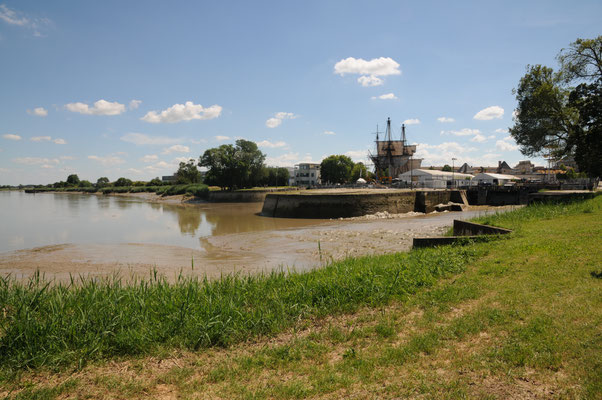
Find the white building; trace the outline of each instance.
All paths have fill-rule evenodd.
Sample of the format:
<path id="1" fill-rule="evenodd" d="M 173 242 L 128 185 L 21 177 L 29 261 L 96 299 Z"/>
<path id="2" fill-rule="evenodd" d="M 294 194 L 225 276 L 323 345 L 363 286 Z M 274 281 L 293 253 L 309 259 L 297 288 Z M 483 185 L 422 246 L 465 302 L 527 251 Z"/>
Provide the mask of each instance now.
<path id="1" fill-rule="evenodd" d="M 450 172 L 437 170 L 421 169 L 414 169 L 398 175 L 400 180 L 408 184 L 413 181 L 413 185 L 422 187 L 443 189 L 451 187 L 467 186 L 474 175 L 455 172 Z"/>
<path id="2" fill-rule="evenodd" d="M 320 171 L 320 164 L 310 163 L 302 163 L 294 166 L 295 186 L 315 186 L 321 184 Z"/>
<path id="3" fill-rule="evenodd" d="M 501 186 L 505 184 L 513 182 L 520 181 L 521 178 L 517 177 L 513 175 L 500 174 L 490 173 L 480 173 L 475 175 L 472 181 L 472 185 L 484 184 L 497 185 Z"/>

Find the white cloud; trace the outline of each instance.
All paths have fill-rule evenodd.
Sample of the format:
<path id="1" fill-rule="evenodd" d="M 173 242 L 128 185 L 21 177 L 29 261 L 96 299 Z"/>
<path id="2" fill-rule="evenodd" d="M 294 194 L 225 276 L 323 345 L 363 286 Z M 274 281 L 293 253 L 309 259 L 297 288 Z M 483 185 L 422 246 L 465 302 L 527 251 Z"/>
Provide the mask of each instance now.
<path id="1" fill-rule="evenodd" d="M 27 17 L 19 16 L 17 12 L 8 8 L 4 4 L 0 4 L 0 19 L 7 23 L 11 25 L 26 26 L 30 24 L 30 21 Z"/>
<path id="2" fill-rule="evenodd" d="M 188 101 L 183 104 L 176 104 L 160 112 L 154 111 L 148 112 L 141 120 L 151 123 L 175 123 L 183 121 L 196 120 L 207 120 L 216 118 L 220 116 L 222 109 L 222 107 L 218 105 L 213 105 L 205 109 L 201 104 L 195 104 L 191 101 Z"/>
<path id="3" fill-rule="evenodd" d="M 170 154 L 175 152 L 184 153 L 188 153 L 190 152 L 190 148 L 187 146 L 177 144 L 163 150 L 162 154 Z"/>
<path id="4" fill-rule="evenodd" d="M 58 138 L 53 140 L 53 142 L 56 144 L 61 144 L 59 145 L 67 144 L 66 140 L 65 140 L 61 138 Z"/>
<path id="5" fill-rule="evenodd" d="M 27 109 L 27 113 L 34 116 L 45 117 L 48 115 L 48 111 L 42 107 L 38 107 L 31 110 Z"/>
<path id="6" fill-rule="evenodd" d="M 324 131 L 323 133 L 326 135 L 336 135 L 336 133 L 332 131 Z"/>
<path id="7" fill-rule="evenodd" d="M 442 123 L 448 123 L 455 122 L 455 120 L 454 118 L 446 117 L 440 117 L 436 120 Z"/>
<path id="8" fill-rule="evenodd" d="M 456 136 L 472 136 L 481 134 L 481 131 L 477 129 L 472 129 L 464 128 L 460 130 L 457 130 L 441 131 L 441 134 L 450 134 Z"/>
<path id="9" fill-rule="evenodd" d="M 383 80 L 377 77 L 380 76 L 397 75 L 401 74 L 398 63 L 391 58 L 387 57 L 382 57 L 369 60 L 368 61 L 360 58 L 348 57 L 337 62 L 334 67 L 334 73 L 342 76 L 346 74 L 356 74 L 363 75 L 357 80 L 363 87 L 374 86 L 378 86 L 383 84 Z"/>
<path id="10" fill-rule="evenodd" d="M 356 80 L 364 87 L 371 87 L 380 86 L 384 84 L 383 80 L 375 76 L 370 75 L 372 76 L 361 76 Z"/>
<path id="11" fill-rule="evenodd" d="M 45 28 L 51 24 L 50 20 L 46 18 L 28 18 L 22 15 L 22 13 L 16 11 L 9 8 L 3 4 L 0 4 L 0 20 L 1 20 L 11 25 L 19 26 L 25 28 L 33 30 L 33 36 L 40 37 L 44 36 L 39 31 Z"/>
<path id="12" fill-rule="evenodd" d="M 494 131 L 497 133 L 501 133 L 506 134 L 508 133 L 508 129 L 505 129 L 499 128 Z"/>
<path id="13" fill-rule="evenodd" d="M 401 74 L 398 63 L 391 58 L 387 57 L 383 57 L 372 59 L 368 61 L 360 58 L 358 59 L 351 57 L 338 61 L 334 67 L 334 72 L 340 75 L 351 74 L 355 74 L 375 76 L 397 75 Z"/>
<path id="14" fill-rule="evenodd" d="M 368 150 L 352 150 L 344 153 L 344 155 L 348 156 L 349 157 L 355 162 L 366 162 L 366 161 L 368 157 Z"/>
<path id="15" fill-rule="evenodd" d="M 379 96 L 373 96 L 372 99 L 391 100 L 399 99 L 394 95 L 396 94 L 393 93 L 386 93 L 388 94 L 383 94 Z"/>
<path id="16" fill-rule="evenodd" d="M 275 157 L 266 157 L 265 164 L 271 166 L 293 166 L 299 163 L 307 163 L 318 162 L 320 161 L 315 161 L 310 153 L 306 153 L 306 154 L 302 156 L 297 152 L 291 152 Z"/>
<path id="17" fill-rule="evenodd" d="M 269 128 L 275 128 L 279 126 L 285 118 L 286 119 L 293 119 L 298 118 L 298 116 L 292 113 L 288 112 L 277 112 L 273 118 L 269 118 L 266 122 L 266 126 Z"/>
<path id="18" fill-rule="evenodd" d="M 30 138 L 31 141 L 35 142 L 50 141 L 51 139 L 51 137 L 49 136 L 38 136 Z"/>
<path id="19" fill-rule="evenodd" d="M 154 162 L 158 160 L 158 156 L 156 155 L 146 155 L 142 157 L 141 156 L 140 161 L 147 163 Z"/>
<path id="20" fill-rule="evenodd" d="M 59 158 L 62 160 L 74 160 L 74 157 L 72 156 L 60 156 Z"/>
<path id="21" fill-rule="evenodd" d="M 257 142 L 257 144 L 259 147 L 270 148 L 279 148 L 287 146 L 285 145 L 287 144 L 283 141 L 273 142 L 275 143 L 273 143 L 267 140 L 262 140 L 264 141 Z"/>
<path id="22" fill-rule="evenodd" d="M 230 137 L 221 135 L 217 135 L 216 137 L 215 135 L 215 139 L 218 141 L 225 141 L 230 140 Z"/>
<path id="23" fill-rule="evenodd" d="M 58 158 L 48 159 L 50 158 L 30 157 L 22 157 L 20 158 L 15 158 L 12 160 L 16 163 L 28 165 L 53 164 L 59 164 L 60 160 Z"/>
<path id="24" fill-rule="evenodd" d="M 129 102 L 129 109 L 132 110 L 137 109 L 142 102 L 143 101 L 134 99 Z"/>
<path id="25" fill-rule="evenodd" d="M 403 120 L 403 124 L 407 125 L 411 125 L 420 124 L 420 120 L 418 119 L 408 119 L 404 121 Z"/>
<path id="26" fill-rule="evenodd" d="M 501 140 L 496 141 L 496 148 L 502 151 L 513 151 L 518 150 L 518 146 L 514 140 L 511 136 L 507 136 Z"/>
<path id="27" fill-rule="evenodd" d="M 175 143 L 181 141 L 181 139 L 165 137 L 155 137 L 149 136 L 145 134 L 139 133 L 129 133 L 119 138 L 123 141 L 133 143 L 137 145 L 166 145 Z"/>
<path id="28" fill-rule="evenodd" d="M 66 104 L 65 107 L 69 111 L 87 115 L 103 115 L 107 116 L 118 115 L 126 111 L 125 105 L 117 102 L 110 102 L 102 99 L 95 102 L 91 108 L 88 104 L 79 102 Z"/>
<path id="29" fill-rule="evenodd" d="M 87 158 L 91 160 L 97 161 L 99 162 L 104 166 L 110 166 L 125 163 L 125 160 L 117 156 L 111 155 L 105 156 L 105 157 L 93 155 L 89 155 Z"/>
<path id="30" fill-rule="evenodd" d="M 486 137 L 480 134 L 477 134 L 470 139 L 470 141 L 475 142 L 481 143 L 486 141 L 487 139 Z"/>
<path id="31" fill-rule="evenodd" d="M 53 163 L 58 164 L 60 161 L 57 159 L 53 159 L 34 157 L 24 157 L 20 158 L 16 158 L 12 160 L 16 163 L 28 165 L 33 165 L 46 164 Z"/>
<path id="32" fill-rule="evenodd" d="M 14 134 L 4 134 L 3 137 L 4 139 L 16 141 L 21 140 L 21 136 Z"/>
<path id="33" fill-rule="evenodd" d="M 500 119 L 503 117 L 504 113 L 504 109 L 498 106 L 492 106 L 484 109 L 478 112 L 473 118 L 473 119 L 480 120 L 485 120 Z"/>
<path id="34" fill-rule="evenodd" d="M 282 123 L 282 121 L 281 119 L 273 118 L 269 118 L 266 122 L 266 126 L 269 128 L 275 128 L 278 126 Z"/>
<path id="35" fill-rule="evenodd" d="M 490 165 L 497 165 L 497 160 L 501 154 L 490 153 L 480 154 L 477 156 L 471 154 L 478 150 L 474 147 L 468 147 L 456 142 L 445 142 L 437 145 L 418 144 L 417 150 L 415 157 L 424 159 L 423 165 L 442 165 L 447 164 L 452 165 L 452 158 L 458 158 L 455 162 L 455 166 L 459 166 L 464 163 L 471 165 L 487 166 Z"/>

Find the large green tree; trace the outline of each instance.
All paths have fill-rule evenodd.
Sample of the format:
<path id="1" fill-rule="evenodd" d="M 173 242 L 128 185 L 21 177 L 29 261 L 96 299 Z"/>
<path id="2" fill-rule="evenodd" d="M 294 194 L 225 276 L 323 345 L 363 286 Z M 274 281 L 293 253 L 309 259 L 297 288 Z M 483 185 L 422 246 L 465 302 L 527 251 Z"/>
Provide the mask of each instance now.
<path id="1" fill-rule="evenodd" d="M 187 162 L 180 162 L 179 167 L 175 175 L 176 179 L 176 183 L 181 184 L 201 183 L 201 174 L 197 167 L 197 163 L 195 159 L 191 159 Z"/>
<path id="2" fill-rule="evenodd" d="M 241 139 L 236 141 L 235 145 L 228 144 L 206 150 L 200 158 L 199 166 L 209 168 L 205 177 L 205 183 L 212 185 L 220 186 L 223 189 L 228 189 L 232 190 L 240 188 L 252 187 L 258 183 L 262 177 L 262 170 L 264 166 L 265 155 L 258 149 L 257 145 L 253 142 Z"/>
<path id="3" fill-rule="evenodd" d="M 348 156 L 342 155 L 332 155 L 322 160 L 320 168 L 321 182 L 338 183 L 345 183 L 350 181 L 351 177 L 351 172 L 354 165 L 353 161 Z"/>
<path id="4" fill-rule="evenodd" d="M 80 182 L 80 180 L 77 174 L 72 174 L 67 177 L 67 184 L 70 185 L 77 186 Z"/>
<path id="5" fill-rule="evenodd" d="M 517 142 L 522 153 L 528 156 L 548 155 L 557 159 L 566 156 L 574 156 L 579 168 L 591 176 L 599 176 L 600 172 L 595 165 L 602 157 L 600 142 L 602 139 L 599 127 L 600 115 L 600 88 L 602 77 L 602 35 L 594 39 L 578 39 L 560 52 L 557 58 L 561 67 L 557 71 L 542 65 L 528 66 L 526 75 L 521 78 L 518 87 L 514 91 L 518 104 L 515 111 L 514 126 L 510 128 L 510 134 Z"/>

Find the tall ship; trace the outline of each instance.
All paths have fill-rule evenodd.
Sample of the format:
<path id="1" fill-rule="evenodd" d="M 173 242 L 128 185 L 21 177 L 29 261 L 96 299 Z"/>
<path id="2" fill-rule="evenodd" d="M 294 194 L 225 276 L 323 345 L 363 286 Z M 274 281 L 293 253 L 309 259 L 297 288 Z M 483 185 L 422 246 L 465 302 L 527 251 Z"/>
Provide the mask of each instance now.
<path id="1" fill-rule="evenodd" d="M 392 136 L 391 127 L 391 121 L 389 117 L 386 126 L 386 132 L 384 132 L 384 140 L 380 140 L 380 133 L 377 126 L 376 139 L 376 153 L 370 152 L 369 156 L 375 167 L 375 172 L 378 178 L 388 178 L 389 181 L 403 173 L 415 169 L 419 169 L 421 165 L 422 159 L 417 159 L 413 157 L 416 151 L 417 145 L 408 145 L 406 138 L 405 125 L 401 125 L 401 136 L 400 140 L 394 140 Z"/>

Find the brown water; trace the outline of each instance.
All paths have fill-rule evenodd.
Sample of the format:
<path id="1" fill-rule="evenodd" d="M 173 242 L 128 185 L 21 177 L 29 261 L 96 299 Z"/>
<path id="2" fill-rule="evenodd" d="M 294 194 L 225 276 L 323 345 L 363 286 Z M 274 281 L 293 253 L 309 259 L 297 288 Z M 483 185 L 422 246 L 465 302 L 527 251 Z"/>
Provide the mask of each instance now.
<path id="1" fill-rule="evenodd" d="M 442 234 L 455 219 L 464 219 L 487 213 L 507 210 L 514 207 L 476 208 L 463 212 L 396 216 L 390 219 L 312 220 L 259 217 L 262 204 L 256 203 L 175 205 L 149 202 L 134 198 L 96 195 L 64 194 L 27 194 L 20 192 L 0 192 L 0 274 L 27 278 L 38 270 L 51 277 L 66 281 L 72 275 L 103 276 L 119 271 L 139 276 L 147 276 L 153 268 L 172 279 L 181 271 L 190 274 L 212 277 L 233 272 L 252 273 L 280 268 L 308 269 L 346 257 L 409 250 L 413 237 Z"/>

